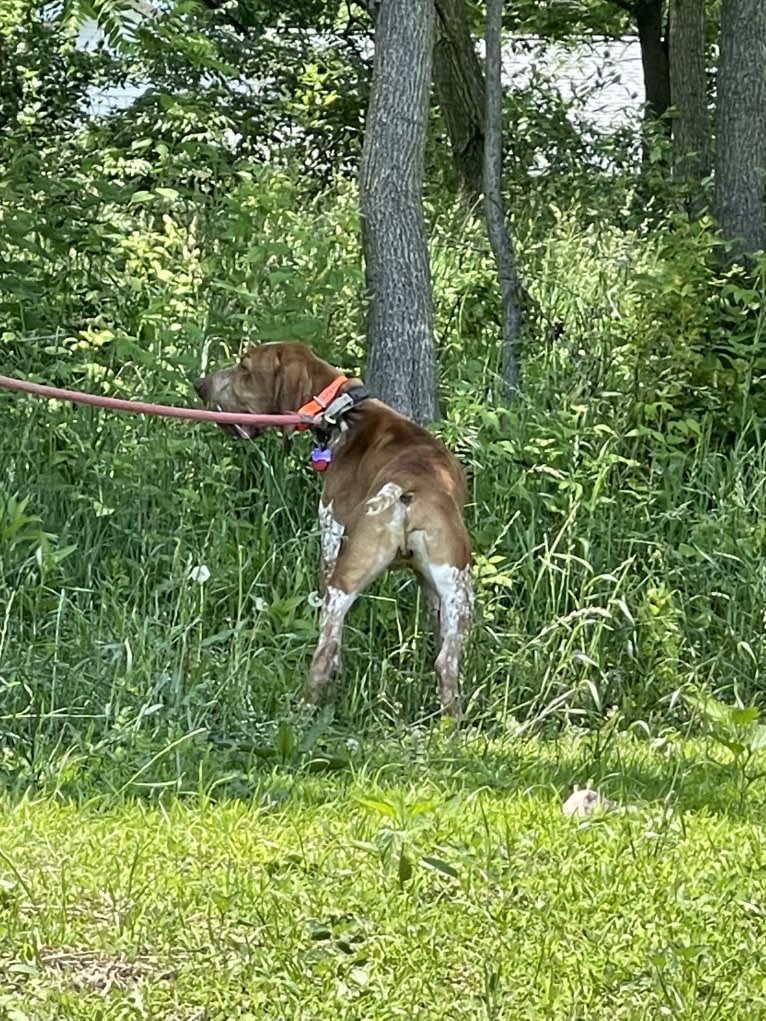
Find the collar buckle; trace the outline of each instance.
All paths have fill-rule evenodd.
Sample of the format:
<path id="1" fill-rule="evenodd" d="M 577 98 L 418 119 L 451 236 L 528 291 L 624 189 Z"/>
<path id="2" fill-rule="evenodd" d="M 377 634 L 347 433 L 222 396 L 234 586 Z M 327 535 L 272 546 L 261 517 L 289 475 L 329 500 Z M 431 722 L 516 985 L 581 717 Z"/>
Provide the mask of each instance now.
<path id="1" fill-rule="evenodd" d="M 346 393 L 339 394 L 324 410 L 321 416 L 325 424 L 333 426 L 338 425 L 338 418 L 351 408 L 356 403 L 350 393 Z"/>
<path id="2" fill-rule="evenodd" d="M 300 408 L 297 413 L 312 418 L 323 417 L 327 407 L 332 405 L 341 386 L 348 381 L 348 376 L 341 374 L 326 387 Z M 311 422 L 307 421 L 305 425 L 297 425 L 298 430 L 310 427 Z"/>

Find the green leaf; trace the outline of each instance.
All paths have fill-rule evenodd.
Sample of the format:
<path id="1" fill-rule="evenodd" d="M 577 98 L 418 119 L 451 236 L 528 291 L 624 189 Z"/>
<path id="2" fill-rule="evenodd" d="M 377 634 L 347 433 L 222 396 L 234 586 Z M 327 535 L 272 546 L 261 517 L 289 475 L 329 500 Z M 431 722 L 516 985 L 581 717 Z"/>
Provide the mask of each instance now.
<path id="1" fill-rule="evenodd" d="M 296 743 L 295 736 L 292 728 L 286 720 L 280 720 L 275 740 L 275 749 L 280 760 L 285 764 L 290 761 L 295 751 Z"/>
<path id="2" fill-rule="evenodd" d="M 299 742 L 298 748 L 301 753 L 310 753 L 315 747 L 320 738 L 324 736 L 332 720 L 333 713 L 329 708 L 325 707 L 317 714 L 308 730 L 304 732 Z"/>
<path id="3" fill-rule="evenodd" d="M 698 691 L 690 692 L 686 691 L 683 696 L 687 703 L 710 722 L 726 724 L 731 723 L 731 707 L 727 704 L 718 700 L 704 692 Z"/>
<path id="4" fill-rule="evenodd" d="M 368 841 L 350 840 L 350 846 L 367 852 L 373 854 L 378 855 L 380 851 L 379 847 L 375 843 Z"/>
<path id="5" fill-rule="evenodd" d="M 437 800 L 431 799 L 426 800 L 420 800 L 407 807 L 406 813 L 407 817 L 414 818 L 425 813 L 432 811 L 438 804 Z"/>
<path id="6" fill-rule="evenodd" d="M 739 741 L 733 740 L 722 734 L 714 733 L 713 736 L 714 740 L 730 751 L 737 758 L 741 757 L 749 749 L 746 745 Z"/>
<path id="7" fill-rule="evenodd" d="M 199 644 L 200 649 L 228 642 L 231 638 L 236 636 L 238 632 L 238 628 L 229 628 L 211 635 L 206 636 Z"/>
<path id="8" fill-rule="evenodd" d="M 39 975 L 39 969 L 32 963 L 24 961 L 15 961 L 6 966 L 9 973 L 14 974 L 31 976 L 35 976 Z"/>
<path id="9" fill-rule="evenodd" d="M 459 875 L 458 871 L 451 865 L 441 859 L 429 856 L 422 856 L 419 862 L 424 866 L 451 878 L 458 879 Z"/>
<path id="10" fill-rule="evenodd" d="M 757 722 L 759 715 L 758 707 L 753 706 L 741 707 L 735 706 L 731 708 L 731 719 L 734 724 L 739 725 L 748 725 Z"/>
<path id="11" fill-rule="evenodd" d="M 400 851 L 398 866 L 398 877 L 400 886 L 402 886 L 409 881 L 412 876 L 413 870 L 412 863 L 410 859 L 403 848 Z"/>
<path id="12" fill-rule="evenodd" d="M 363 807 L 380 815 L 396 820 L 398 819 L 398 812 L 395 806 L 386 800 L 370 798 L 355 798 L 356 802 Z"/>
<path id="13" fill-rule="evenodd" d="M 351 758 L 347 755 L 331 754 L 315 756 L 305 763 L 304 769 L 308 772 L 327 772 L 338 771 L 349 767 L 351 763 Z"/>

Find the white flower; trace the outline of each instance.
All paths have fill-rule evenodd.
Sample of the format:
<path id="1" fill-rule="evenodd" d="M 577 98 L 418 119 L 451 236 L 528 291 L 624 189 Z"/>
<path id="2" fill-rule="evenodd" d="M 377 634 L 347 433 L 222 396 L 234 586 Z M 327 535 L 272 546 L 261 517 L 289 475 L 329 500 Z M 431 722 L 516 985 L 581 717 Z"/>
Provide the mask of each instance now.
<path id="1" fill-rule="evenodd" d="M 202 585 L 210 578 L 210 572 L 207 566 L 203 564 L 204 565 L 198 565 L 190 569 L 189 574 L 189 579 Z"/>

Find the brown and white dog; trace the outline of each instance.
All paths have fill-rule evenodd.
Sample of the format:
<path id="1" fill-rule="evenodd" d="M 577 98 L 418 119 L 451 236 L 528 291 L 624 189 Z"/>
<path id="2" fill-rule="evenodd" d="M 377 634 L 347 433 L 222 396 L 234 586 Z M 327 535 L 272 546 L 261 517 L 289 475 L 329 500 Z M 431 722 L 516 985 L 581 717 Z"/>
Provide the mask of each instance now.
<path id="1" fill-rule="evenodd" d="M 321 534 L 321 559 L 319 639 L 306 683 L 305 698 L 317 704 L 330 677 L 339 670 L 344 618 L 359 594 L 391 564 L 404 562 L 416 570 L 433 612 L 439 648 L 435 664 L 442 707 L 453 716 L 460 713 L 459 678 L 460 662 L 471 621 L 473 598 L 470 542 L 463 518 L 466 487 L 462 466 L 437 438 L 387 405 L 368 396 L 360 380 L 346 377 L 300 342 L 266 343 L 248 350 L 237 364 L 197 380 L 194 387 L 207 406 L 229 412 L 276 414 L 297 411 L 321 417 L 319 431 L 327 462 L 319 511 Z M 227 431 L 250 439 L 261 430 L 248 426 L 226 426 Z"/>

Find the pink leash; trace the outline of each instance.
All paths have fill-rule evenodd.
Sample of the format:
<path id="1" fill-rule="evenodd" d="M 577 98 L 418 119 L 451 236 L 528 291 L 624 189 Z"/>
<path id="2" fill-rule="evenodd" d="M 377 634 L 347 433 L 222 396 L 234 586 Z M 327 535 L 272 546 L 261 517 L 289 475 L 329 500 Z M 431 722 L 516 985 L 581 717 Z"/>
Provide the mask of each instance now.
<path id="1" fill-rule="evenodd" d="M 254 414 L 222 412 L 178 407 L 126 400 L 47 386 L 0 375 L 0 387 L 29 393 L 47 398 L 87 404 L 111 410 L 150 414 L 159 416 L 208 421 L 220 424 L 277 426 L 305 424 L 313 422 L 313 417 L 295 413 L 258 415 Z"/>

